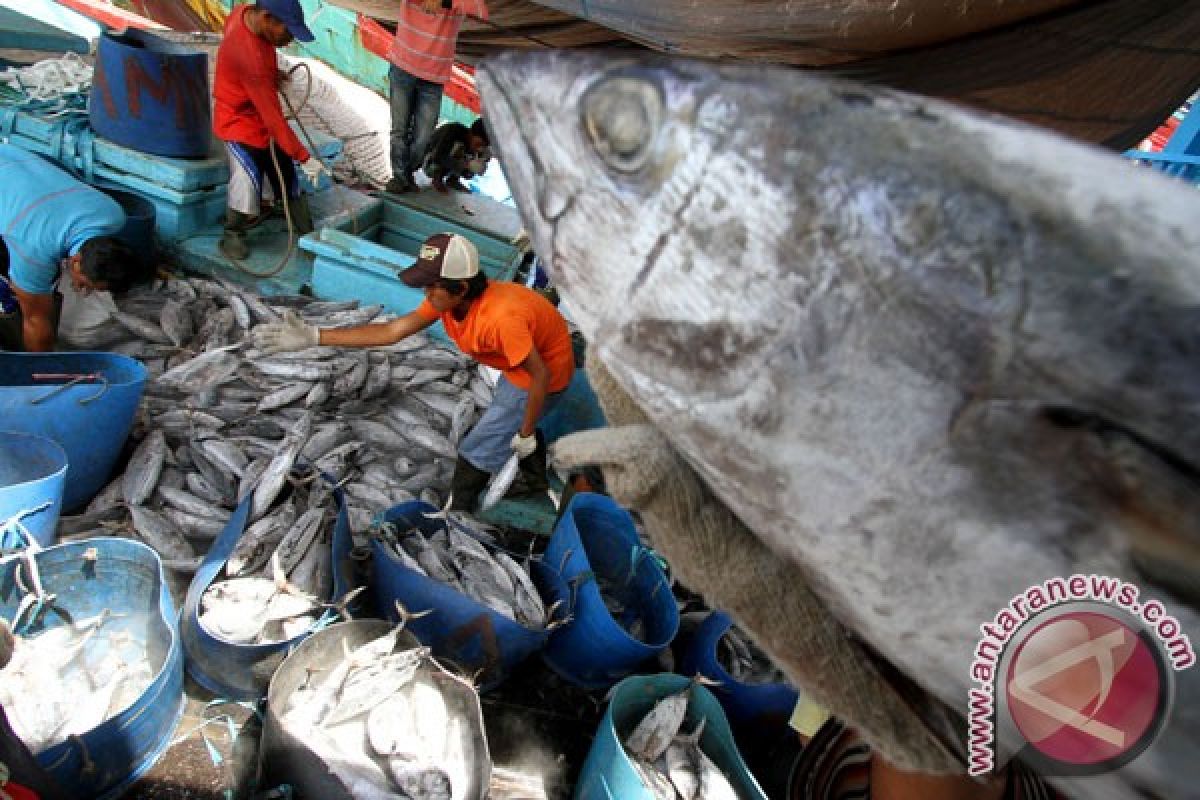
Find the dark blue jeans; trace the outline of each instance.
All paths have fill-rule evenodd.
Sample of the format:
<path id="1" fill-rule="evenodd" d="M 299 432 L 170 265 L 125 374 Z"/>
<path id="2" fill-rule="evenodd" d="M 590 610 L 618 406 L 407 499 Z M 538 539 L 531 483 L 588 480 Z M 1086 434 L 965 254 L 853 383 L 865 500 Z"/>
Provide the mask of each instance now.
<path id="1" fill-rule="evenodd" d="M 393 178 L 406 181 L 421 165 L 438 120 L 443 89 L 442 85 L 420 79 L 392 65 L 389 72 L 389 84 L 391 115 L 390 155 Z"/>

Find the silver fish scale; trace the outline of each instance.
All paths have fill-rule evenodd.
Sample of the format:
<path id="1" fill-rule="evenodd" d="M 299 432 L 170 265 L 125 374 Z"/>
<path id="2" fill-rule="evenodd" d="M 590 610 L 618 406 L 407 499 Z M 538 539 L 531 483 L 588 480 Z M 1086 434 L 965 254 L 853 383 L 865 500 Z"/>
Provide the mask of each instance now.
<path id="1" fill-rule="evenodd" d="M 406 450 L 410 448 L 410 441 L 392 428 L 383 423 L 367 419 L 352 419 L 349 424 L 357 437 L 387 451 L 397 452 Z"/>
<path id="2" fill-rule="evenodd" d="M 171 343 L 177 346 L 182 346 L 194 332 L 194 321 L 190 312 L 183 302 L 170 298 L 163 306 L 159 317 L 160 327 Z"/>
<path id="3" fill-rule="evenodd" d="M 313 417 L 311 412 L 306 412 L 295 424 L 281 443 L 275 456 L 264 472 L 254 492 L 252 515 L 255 519 L 263 514 L 275 499 L 281 490 L 288 475 L 311 432 Z"/>
<path id="4" fill-rule="evenodd" d="M 126 503 L 132 506 L 140 505 L 149 497 L 157 484 L 166 455 L 167 445 L 164 432 L 155 429 L 138 445 L 131 457 L 124 476 L 123 487 L 123 495 Z"/>
<path id="5" fill-rule="evenodd" d="M 137 505 L 131 505 L 129 509 L 131 514 L 135 530 L 145 543 L 155 550 L 165 559 L 193 559 L 196 555 L 192 547 L 173 523 L 160 513 Z"/>
<path id="6" fill-rule="evenodd" d="M 229 515 L 224 509 L 219 506 L 215 507 L 211 501 L 199 497 L 183 490 L 171 488 L 160 484 L 156 490 L 166 502 L 182 511 L 201 516 L 208 516 L 227 520 Z"/>
<path id="7" fill-rule="evenodd" d="M 158 344 L 171 345 L 173 341 L 163 331 L 159 325 L 137 316 L 119 311 L 112 312 L 117 321 L 131 332 L 142 338 Z"/>

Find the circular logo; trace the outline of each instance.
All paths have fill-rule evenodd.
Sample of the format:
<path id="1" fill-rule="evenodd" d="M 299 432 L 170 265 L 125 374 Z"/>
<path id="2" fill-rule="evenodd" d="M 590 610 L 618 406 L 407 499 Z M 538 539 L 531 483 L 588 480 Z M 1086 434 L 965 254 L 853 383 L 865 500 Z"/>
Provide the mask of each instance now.
<path id="1" fill-rule="evenodd" d="M 1169 676 L 1163 656 L 1149 636 L 1106 611 L 1064 609 L 1036 623 L 1014 651 L 1004 673 L 1004 689 L 1010 718 L 1042 765 L 1059 772 L 1094 774 L 1119 768 L 1145 750 L 1165 725 L 1169 694 Z"/>

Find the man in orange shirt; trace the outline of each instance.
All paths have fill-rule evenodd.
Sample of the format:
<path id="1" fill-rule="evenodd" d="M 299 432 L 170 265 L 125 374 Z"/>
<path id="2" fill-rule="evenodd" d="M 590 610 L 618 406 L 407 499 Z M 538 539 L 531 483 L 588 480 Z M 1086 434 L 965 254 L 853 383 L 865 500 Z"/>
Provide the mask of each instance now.
<path id="1" fill-rule="evenodd" d="M 313 230 L 307 203 L 300 193 L 293 162 L 299 163 L 315 184 L 325 169 L 319 158 L 312 157 L 285 120 L 277 90 L 281 77 L 277 67 L 276 48 L 288 45 L 294 38 L 306 43 L 315 39 L 306 25 L 298 0 L 260 0 L 252 6 L 237 6 L 229 16 L 218 52 L 214 84 L 214 132 L 226 144 L 230 165 L 225 232 L 218 246 L 230 259 L 243 260 L 250 254 L 245 236 L 247 230 L 259 221 L 264 178 L 270 183 L 276 204 L 286 203 L 298 235 Z"/>
<path id="2" fill-rule="evenodd" d="M 443 232 L 427 238 L 414 265 L 399 275 L 406 284 L 425 289 L 426 299 L 417 309 L 393 321 L 340 329 L 317 329 L 289 312 L 283 322 L 260 325 L 252 331 L 255 346 L 265 353 L 300 350 L 319 345 L 358 347 L 390 345 L 441 321 L 451 339 L 470 357 L 503 373 L 487 411 L 459 444 L 459 454 L 452 483 L 453 509 L 472 510 L 491 473 L 499 470 L 514 452 L 520 457 L 522 487 L 527 493 L 545 490 L 545 449 L 536 432 L 537 422 L 558 402 L 571 380 L 576 366 L 567 323 L 548 299 L 522 285 L 506 282 L 490 282 L 480 270 L 477 248 L 463 236 Z"/>

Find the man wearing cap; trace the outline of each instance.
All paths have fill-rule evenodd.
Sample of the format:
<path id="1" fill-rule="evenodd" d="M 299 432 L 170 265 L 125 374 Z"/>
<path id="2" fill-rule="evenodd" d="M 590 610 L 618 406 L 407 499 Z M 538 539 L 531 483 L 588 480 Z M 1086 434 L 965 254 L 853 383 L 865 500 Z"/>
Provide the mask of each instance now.
<path id="1" fill-rule="evenodd" d="M 443 233 L 427 238 L 414 265 L 399 275 L 406 284 L 425 290 L 426 299 L 415 311 L 392 321 L 341 329 L 316 329 L 289 312 L 283 322 L 258 325 L 252 332 L 255 346 L 265 353 L 299 350 L 319 345 L 358 347 L 390 345 L 441 321 L 451 339 L 469 356 L 502 372 L 491 404 L 474 428 L 461 440 L 452 485 L 454 509 L 472 510 L 491 473 L 499 470 L 514 452 L 520 457 L 520 479 L 527 493 L 545 490 L 545 448 L 536 435 L 537 421 L 558 402 L 571 379 L 576 365 L 566 321 L 546 298 L 522 285 L 506 282 L 490 282 L 480 270 L 477 248 L 462 235 Z"/>
<path id="2" fill-rule="evenodd" d="M 286 121 L 276 89 L 283 78 L 277 67 L 275 48 L 286 46 L 294 39 L 309 43 L 315 38 L 306 25 L 298 0 L 260 0 L 252 6 L 237 6 L 228 17 L 218 54 L 214 83 L 214 132 L 226 144 L 230 165 L 225 232 L 219 244 L 221 252 L 233 260 L 244 260 L 249 253 L 245 232 L 259 221 L 264 176 L 270 183 L 276 204 L 284 202 L 285 192 L 297 234 L 313 230 L 306 200 L 301 196 L 293 162 L 299 163 L 315 184 L 325 169 L 319 158 L 312 157 Z"/>

